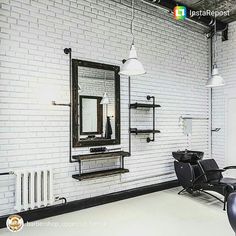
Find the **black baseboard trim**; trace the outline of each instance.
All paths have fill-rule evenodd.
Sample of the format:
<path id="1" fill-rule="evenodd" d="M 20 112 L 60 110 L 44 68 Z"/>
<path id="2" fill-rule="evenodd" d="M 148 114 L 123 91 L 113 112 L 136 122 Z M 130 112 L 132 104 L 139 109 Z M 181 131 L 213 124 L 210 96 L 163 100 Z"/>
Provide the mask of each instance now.
<path id="1" fill-rule="evenodd" d="M 168 189 L 173 188 L 179 186 L 178 181 L 174 180 L 175 181 L 171 181 L 158 184 L 141 187 L 123 191 L 113 193 L 85 199 L 69 202 L 65 204 L 55 205 L 43 208 L 16 213 L 21 216 L 24 220 L 24 222 L 29 222 L 38 220 L 75 211 L 84 209 L 117 201 L 135 197 L 151 193 Z M 6 227 L 6 221 L 9 215 L 4 216 L 0 217 L 0 228 Z"/>

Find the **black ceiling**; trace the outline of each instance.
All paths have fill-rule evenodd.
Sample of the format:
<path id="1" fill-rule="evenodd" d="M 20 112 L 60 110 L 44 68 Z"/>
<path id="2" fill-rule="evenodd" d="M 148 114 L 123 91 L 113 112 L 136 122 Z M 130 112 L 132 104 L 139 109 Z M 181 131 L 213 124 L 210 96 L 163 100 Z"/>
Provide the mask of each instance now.
<path id="1" fill-rule="evenodd" d="M 229 23 L 233 21 L 236 21 L 236 0 L 216 0 L 216 3 L 215 0 L 178 0 L 179 3 L 181 4 L 181 3 L 191 8 L 191 9 L 200 10 L 210 10 L 225 11 L 229 10 L 229 16 L 218 17 L 218 21 L 219 20 L 225 23 Z"/>
<path id="2" fill-rule="evenodd" d="M 212 28 L 213 26 L 214 21 L 214 17 L 208 15 L 200 17 L 201 16 L 194 15 L 196 16 L 191 16 L 190 12 L 191 13 L 192 10 L 204 10 L 206 9 L 202 8 L 199 7 L 201 6 L 200 2 L 211 2 L 211 6 L 214 1 L 210 0 L 201 0 L 203 1 L 195 0 L 192 1 L 188 0 L 181 0 L 181 3 L 180 1 L 172 0 L 143 0 L 144 2 L 148 2 L 166 9 L 172 12 L 174 8 L 178 5 L 182 5 L 187 7 L 187 16 L 190 17 L 191 20 L 195 21 Z M 227 28 L 227 23 L 222 21 L 221 20 L 221 19 L 217 19 L 217 31 L 225 31 Z M 207 8 L 206 10 L 212 10 L 216 9 L 215 7 L 211 9 L 209 9 Z M 194 2 L 194 6 L 192 7 L 191 7 L 193 4 Z M 231 0 L 232 1 L 236 1 L 236 0 Z M 224 20 L 226 21 L 226 19 L 222 19 Z M 218 1 L 220 0 L 216 0 Z M 197 5 L 198 3 L 198 7 Z"/>

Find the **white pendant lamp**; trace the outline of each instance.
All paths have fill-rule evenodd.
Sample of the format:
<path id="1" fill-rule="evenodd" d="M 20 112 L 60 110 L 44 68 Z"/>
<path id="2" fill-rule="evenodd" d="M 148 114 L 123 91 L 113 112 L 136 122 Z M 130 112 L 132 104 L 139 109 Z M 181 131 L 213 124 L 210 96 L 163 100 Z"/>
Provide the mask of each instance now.
<path id="1" fill-rule="evenodd" d="M 137 53 L 134 44 L 132 44 L 131 47 L 129 55 L 129 57 L 123 65 L 120 72 L 121 75 L 133 76 L 134 75 L 141 75 L 146 73 L 142 64 L 137 58 Z"/>
<path id="2" fill-rule="evenodd" d="M 134 44 L 133 24 L 134 18 L 134 0 L 132 0 L 132 12 L 131 29 L 131 34 L 133 38 L 132 44 L 130 50 L 128 59 L 126 60 L 121 69 L 119 73 L 121 75 L 132 76 L 137 75 L 141 75 L 146 73 L 146 72 L 142 64 L 138 59 L 136 50 Z"/>
<path id="3" fill-rule="evenodd" d="M 206 87 L 210 88 L 224 86 L 225 84 L 225 82 L 221 75 L 219 73 L 216 62 L 216 55 L 217 47 L 216 49 L 217 43 L 217 33 L 216 22 L 217 24 L 216 15 L 215 17 L 214 34 L 215 34 L 214 49 L 214 65 L 213 65 L 211 77 L 209 78 L 206 84 Z M 216 6 L 216 2 L 215 0 L 215 4 Z"/>
<path id="4" fill-rule="evenodd" d="M 215 87 L 224 86 L 225 84 L 224 80 L 221 75 L 220 76 L 216 63 L 213 68 L 211 77 L 209 78 L 207 82 L 206 87 L 212 88 Z"/>

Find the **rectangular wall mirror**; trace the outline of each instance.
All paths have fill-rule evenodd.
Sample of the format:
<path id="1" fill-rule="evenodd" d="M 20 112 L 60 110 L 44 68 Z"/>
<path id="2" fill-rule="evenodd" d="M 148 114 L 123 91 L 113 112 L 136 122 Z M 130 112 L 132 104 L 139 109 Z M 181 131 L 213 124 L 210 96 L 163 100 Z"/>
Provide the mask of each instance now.
<path id="1" fill-rule="evenodd" d="M 120 143 L 120 86 L 119 67 L 111 65 L 81 60 L 74 59 L 72 60 L 73 92 L 73 104 L 72 108 L 73 112 L 73 147 L 88 146 L 113 145 Z"/>

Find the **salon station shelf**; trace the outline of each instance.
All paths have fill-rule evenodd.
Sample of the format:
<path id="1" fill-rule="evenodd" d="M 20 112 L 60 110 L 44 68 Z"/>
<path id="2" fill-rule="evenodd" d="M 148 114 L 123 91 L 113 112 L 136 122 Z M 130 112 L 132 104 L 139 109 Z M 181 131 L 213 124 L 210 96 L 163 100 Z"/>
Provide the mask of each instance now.
<path id="1" fill-rule="evenodd" d="M 72 175 L 72 178 L 82 181 L 83 180 L 95 178 L 107 176 L 120 174 L 129 172 L 129 170 L 128 169 L 120 168 L 115 168 L 117 169 L 113 169 L 98 171 L 94 172 L 84 173 L 80 174 Z"/>
<path id="2" fill-rule="evenodd" d="M 129 170 L 124 168 L 124 157 L 126 157 L 130 156 L 130 153 L 129 152 L 121 151 L 118 151 L 114 152 L 101 152 L 93 154 L 76 155 L 72 157 L 73 159 L 78 161 L 79 165 L 79 173 L 74 175 L 72 175 L 72 178 L 82 181 L 83 180 L 102 177 L 107 176 L 121 174 L 129 172 Z M 116 157 L 120 159 L 120 164 L 119 168 L 107 169 L 96 171 L 83 173 L 82 170 L 83 164 L 82 166 L 83 161 L 88 161 L 97 159 L 114 158 L 112 157 Z"/>
<path id="3" fill-rule="evenodd" d="M 128 152 L 120 151 L 116 151 L 118 152 L 107 152 L 91 154 L 77 155 L 73 156 L 72 158 L 79 161 L 85 160 L 100 159 L 98 158 L 114 157 L 119 156 L 126 157 L 130 155 Z"/>

